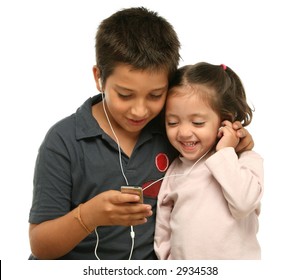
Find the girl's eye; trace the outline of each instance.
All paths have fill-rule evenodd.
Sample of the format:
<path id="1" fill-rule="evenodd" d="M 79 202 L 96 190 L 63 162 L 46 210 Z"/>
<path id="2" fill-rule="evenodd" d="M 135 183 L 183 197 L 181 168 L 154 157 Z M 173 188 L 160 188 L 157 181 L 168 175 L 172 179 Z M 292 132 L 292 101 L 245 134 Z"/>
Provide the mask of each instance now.
<path id="1" fill-rule="evenodd" d="M 166 123 L 168 124 L 166 125 L 171 126 L 175 126 L 179 123 L 177 122 L 170 121 Z"/>
<path id="2" fill-rule="evenodd" d="M 204 122 L 193 122 L 192 121 L 193 125 L 198 126 L 202 126 L 206 123 Z"/>

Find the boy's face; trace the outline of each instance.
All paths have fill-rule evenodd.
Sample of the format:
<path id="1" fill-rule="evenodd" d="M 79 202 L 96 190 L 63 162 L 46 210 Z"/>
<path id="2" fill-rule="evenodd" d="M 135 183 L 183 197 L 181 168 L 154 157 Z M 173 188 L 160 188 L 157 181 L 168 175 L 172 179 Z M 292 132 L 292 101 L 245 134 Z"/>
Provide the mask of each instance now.
<path id="1" fill-rule="evenodd" d="M 168 88 L 168 76 L 166 71 L 155 72 L 136 70 L 127 65 L 121 64 L 116 67 L 111 75 L 106 79 L 104 91 L 107 109 L 112 126 L 125 132 L 140 134 L 139 133 L 151 120 L 157 116 L 164 106 Z"/>
<path id="2" fill-rule="evenodd" d="M 192 161 L 196 161 L 215 145 L 217 139 L 218 129 L 221 124 L 220 118 L 216 112 L 212 110 L 210 106 L 199 96 L 199 92 L 191 92 L 191 88 L 186 86 L 178 87 L 171 90 L 166 102 L 166 128 L 168 137 L 172 145 L 180 152 L 182 156 Z"/>

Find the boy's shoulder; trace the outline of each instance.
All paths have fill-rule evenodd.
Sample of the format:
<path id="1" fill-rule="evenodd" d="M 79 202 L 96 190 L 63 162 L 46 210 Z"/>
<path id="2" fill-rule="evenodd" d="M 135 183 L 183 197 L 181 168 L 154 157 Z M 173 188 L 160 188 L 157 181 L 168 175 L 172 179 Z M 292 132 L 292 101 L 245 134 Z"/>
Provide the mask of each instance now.
<path id="1" fill-rule="evenodd" d="M 88 98 L 75 112 L 68 116 L 60 120 L 53 125 L 48 131 L 47 136 L 55 135 L 59 136 L 63 138 L 74 138 L 74 140 L 79 140 L 86 137 L 90 137 L 100 134 L 99 127 L 96 122 L 92 115 L 92 105 L 98 102 L 99 98 L 99 95 L 92 97 Z"/>

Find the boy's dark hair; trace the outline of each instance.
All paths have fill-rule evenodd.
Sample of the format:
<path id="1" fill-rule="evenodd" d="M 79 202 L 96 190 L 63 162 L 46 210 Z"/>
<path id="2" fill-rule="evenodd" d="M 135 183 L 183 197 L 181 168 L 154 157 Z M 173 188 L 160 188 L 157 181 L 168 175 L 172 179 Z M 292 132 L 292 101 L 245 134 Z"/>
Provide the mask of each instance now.
<path id="1" fill-rule="evenodd" d="M 155 70 L 167 69 L 170 78 L 176 70 L 178 65 L 180 56 L 179 53 L 180 44 L 176 33 L 171 24 L 161 17 L 155 12 L 150 11 L 143 7 L 137 7 L 135 8 L 124 9 L 117 12 L 101 22 L 97 30 L 95 47 L 96 53 L 96 62 L 101 74 L 101 79 L 103 84 L 112 73 L 117 64 L 122 63 L 128 64 L 135 69 L 157 71 Z"/>
<path id="2" fill-rule="evenodd" d="M 245 91 L 240 79 L 232 69 L 224 65 L 213 65 L 205 62 L 201 62 L 194 65 L 189 65 L 179 68 L 170 83 L 170 88 L 190 84 L 197 86 L 198 85 L 204 85 L 212 89 L 216 94 L 209 94 L 207 100 L 214 111 L 219 114 L 222 120 L 228 120 L 232 122 L 239 121 L 245 126 L 250 125 L 253 115 L 252 110 L 247 103 Z"/>

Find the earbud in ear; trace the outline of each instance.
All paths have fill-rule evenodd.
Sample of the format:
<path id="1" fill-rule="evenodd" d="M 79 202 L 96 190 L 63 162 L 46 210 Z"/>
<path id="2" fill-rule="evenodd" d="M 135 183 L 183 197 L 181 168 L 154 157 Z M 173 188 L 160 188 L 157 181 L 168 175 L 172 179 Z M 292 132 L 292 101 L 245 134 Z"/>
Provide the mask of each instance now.
<path id="1" fill-rule="evenodd" d="M 102 90 L 102 83 L 100 78 L 98 78 L 99 88 L 100 86 L 100 92 L 104 92 Z"/>

